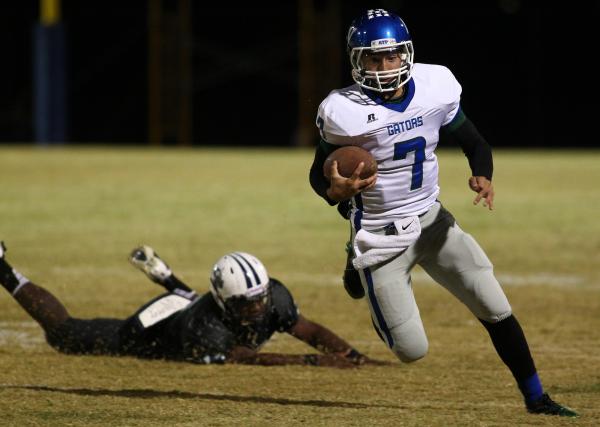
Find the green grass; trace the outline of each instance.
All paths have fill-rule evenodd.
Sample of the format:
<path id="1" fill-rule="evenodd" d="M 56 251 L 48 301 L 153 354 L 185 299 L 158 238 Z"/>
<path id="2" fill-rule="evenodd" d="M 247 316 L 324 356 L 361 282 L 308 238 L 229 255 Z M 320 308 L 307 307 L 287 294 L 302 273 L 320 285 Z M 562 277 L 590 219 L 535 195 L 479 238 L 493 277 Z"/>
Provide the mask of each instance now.
<path id="1" fill-rule="evenodd" d="M 82 148 L 35 149 L 0 148 L 0 239 L 7 241 L 10 262 L 34 281 L 53 291 L 76 317 L 127 316 L 159 291 L 125 261 L 129 250 L 139 243 L 150 243 L 181 277 L 198 290 L 206 290 L 210 267 L 222 254 L 236 249 L 251 252 L 264 261 L 271 275 L 284 281 L 293 292 L 303 314 L 330 327 L 371 356 L 387 360 L 395 359 L 372 331 L 366 302 L 350 300 L 340 286 L 348 224 L 310 190 L 307 177 L 313 153 L 304 150 L 216 149 L 177 150 Z M 564 425 L 566 421 L 526 415 L 510 374 L 498 360 L 480 324 L 458 302 L 418 271 L 415 275 L 415 291 L 430 342 L 430 355 L 415 364 L 364 368 L 349 371 L 295 367 L 204 366 L 120 358 L 63 356 L 47 347 L 40 330 L 8 295 L 0 295 L 0 417 L 2 425 L 125 425 L 129 426 L 188 425 L 419 425 Z M 442 199 L 465 230 L 474 235 L 490 257 L 529 339 L 543 382 L 554 398 L 579 410 L 583 416 L 568 425 L 598 425 L 600 388 L 600 294 L 599 151 L 499 151 L 495 153 L 496 209 L 492 212 L 472 205 L 473 194 L 467 188 L 468 165 L 459 151 L 440 151 Z M 267 351 L 304 352 L 309 348 L 286 335 L 277 335 L 266 347 Z"/>

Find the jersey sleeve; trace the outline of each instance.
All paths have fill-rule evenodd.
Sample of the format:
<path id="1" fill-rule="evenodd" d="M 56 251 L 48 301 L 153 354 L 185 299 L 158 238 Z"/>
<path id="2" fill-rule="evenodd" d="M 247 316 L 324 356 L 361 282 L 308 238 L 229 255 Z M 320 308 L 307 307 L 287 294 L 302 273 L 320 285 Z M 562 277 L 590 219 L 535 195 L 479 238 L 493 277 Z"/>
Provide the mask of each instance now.
<path id="1" fill-rule="evenodd" d="M 311 186 L 316 193 L 324 199 L 331 205 L 338 204 L 327 196 L 327 190 L 330 184 L 323 174 L 323 166 L 329 154 L 343 145 L 344 137 L 347 133 L 338 122 L 336 108 L 334 108 L 336 95 L 333 91 L 319 106 L 316 123 L 321 138 L 318 146 L 316 147 L 314 160 L 311 166 L 309 177 Z"/>
<path id="2" fill-rule="evenodd" d="M 275 314 L 275 329 L 279 332 L 288 332 L 296 323 L 299 316 L 299 310 L 290 292 L 282 283 L 275 279 L 271 278 L 271 296 Z"/>
<path id="3" fill-rule="evenodd" d="M 334 145 L 339 145 L 344 137 L 348 136 L 346 131 L 342 127 L 338 120 L 336 108 L 334 108 L 334 103 L 335 95 L 330 94 L 319 106 L 316 122 L 316 126 L 318 127 L 322 141 L 326 143 L 326 146 L 333 144 Z"/>
<path id="4" fill-rule="evenodd" d="M 440 80 L 442 86 L 439 90 L 441 97 L 441 103 L 445 106 L 446 114 L 442 124 L 444 126 L 450 124 L 457 115 L 460 109 L 460 99 L 462 90 L 461 86 L 451 71 L 447 67 L 440 66 L 439 68 Z"/>

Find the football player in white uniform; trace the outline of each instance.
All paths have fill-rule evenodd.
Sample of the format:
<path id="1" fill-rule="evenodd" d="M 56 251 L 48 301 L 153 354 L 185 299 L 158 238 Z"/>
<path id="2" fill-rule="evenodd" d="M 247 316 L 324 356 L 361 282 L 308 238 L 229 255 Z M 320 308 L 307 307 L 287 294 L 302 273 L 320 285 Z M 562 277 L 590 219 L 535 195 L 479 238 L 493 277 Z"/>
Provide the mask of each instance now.
<path id="1" fill-rule="evenodd" d="M 451 132 L 462 147 L 471 168 L 470 188 L 477 193 L 473 204 L 481 202 L 491 210 L 495 199 L 492 181 L 493 161 L 490 147 L 460 108 L 461 87 L 450 70 L 444 66 L 414 63 L 413 44 L 405 24 L 398 16 L 382 9 L 368 10 L 353 22 L 348 32 L 347 43 L 355 85 L 331 92 L 318 108 L 317 123 L 321 138 L 310 173 L 311 187 L 331 205 L 351 200 L 350 219 L 352 228 L 349 264 L 345 276 L 346 282 L 358 273 L 361 285 L 358 289 L 350 283 L 344 284 L 354 298 L 367 295 L 373 322 L 378 333 L 398 358 L 405 362 L 412 362 L 424 357 L 428 349 L 428 342 L 413 293 L 410 272 L 417 263 L 434 279 L 465 304 L 486 328 L 500 357 L 512 373 L 522 393 L 528 412 L 576 417 L 575 412 L 554 402 L 543 390 L 523 332 L 500 285 L 494 276 L 492 264 L 475 240 L 460 228 L 453 217 L 438 201 L 438 164 L 435 152 L 441 129 Z M 332 165 L 331 181 L 326 181 L 322 171 L 324 160 L 330 152 L 343 145 L 357 145 L 371 152 L 378 164 L 378 174 L 366 179 L 359 179 L 362 163 L 350 178 L 339 176 L 336 162 Z"/>

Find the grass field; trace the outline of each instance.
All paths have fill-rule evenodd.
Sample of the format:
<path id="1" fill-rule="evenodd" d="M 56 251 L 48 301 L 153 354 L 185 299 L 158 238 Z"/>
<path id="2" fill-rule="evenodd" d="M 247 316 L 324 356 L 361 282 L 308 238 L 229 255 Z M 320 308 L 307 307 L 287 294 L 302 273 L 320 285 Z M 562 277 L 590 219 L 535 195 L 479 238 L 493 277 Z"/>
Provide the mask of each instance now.
<path id="1" fill-rule="evenodd" d="M 496 209 L 492 212 L 472 206 L 473 193 L 467 189 L 468 165 L 460 151 L 440 151 L 442 201 L 454 214 L 463 228 L 475 236 L 495 265 L 495 270 L 526 333 L 544 385 L 554 398 L 582 413 L 576 420 L 527 415 L 512 377 L 496 355 L 484 330 L 465 308 L 417 269 L 414 278 L 415 292 L 430 342 L 429 356 L 415 364 L 342 370 L 308 367 L 205 366 L 121 358 L 63 356 L 46 345 L 40 329 L 3 290 L 0 294 L 0 424 L 12 426 L 196 426 L 267 425 L 286 426 L 431 426 L 600 425 L 600 190 L 600 151 L 497 151 L 495 159 Z M 125 261 L 128 253 L 137 243 L 150 243 L 181 277 L 198 290 L 207 290 L 209 269 L 219 256 L 234 249 L 251 252 L 263 260 L 272 276 L 284 281 L 294 294 L 302 313 L 336 331 L 370 356 L 390 361 L 395 359 L 371 328 L 366 302 L 349 299 L 340 287 L 348 225 L 310 190 L 306 177 L 313 153 L 301 150 L 163 150 L 84 148 L 37 149 L 13 147 L 0 149 L 0 238 L 8 244 L 8 258 L 23 274 L 55 293 L 75 317 L 126 317 L 160 291 Z M 310 352 L 309 348 L 286 335 L 277 335 L 264 349 L 279 352 Z"/>

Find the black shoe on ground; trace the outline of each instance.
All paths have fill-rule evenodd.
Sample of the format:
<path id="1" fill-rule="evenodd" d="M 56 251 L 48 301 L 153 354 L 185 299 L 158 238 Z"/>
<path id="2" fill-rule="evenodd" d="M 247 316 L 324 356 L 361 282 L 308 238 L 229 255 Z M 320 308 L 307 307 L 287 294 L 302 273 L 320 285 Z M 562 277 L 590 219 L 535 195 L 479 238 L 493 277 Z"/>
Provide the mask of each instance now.
<path id="1" fill-rule="evenodd" d="M 576 417 L 579 415 L 570 409 L 559 404 L 555 402 L 551 399 L 547 393 L 544 393 L 540 399 L 532 403 L 527 404 L 527 408 L 528 412 L 535 414 L 539 414 L 554 415 L 568 417 Z"/>
<path id="2" fill-rule="evenodd" d="M 343 278 L 344 287 L 349 296 L 355 299 L 360 299 L 365 296 L 365 292 L 362 285 L 358 271 L 352 268 L 345 270 Z"/>

